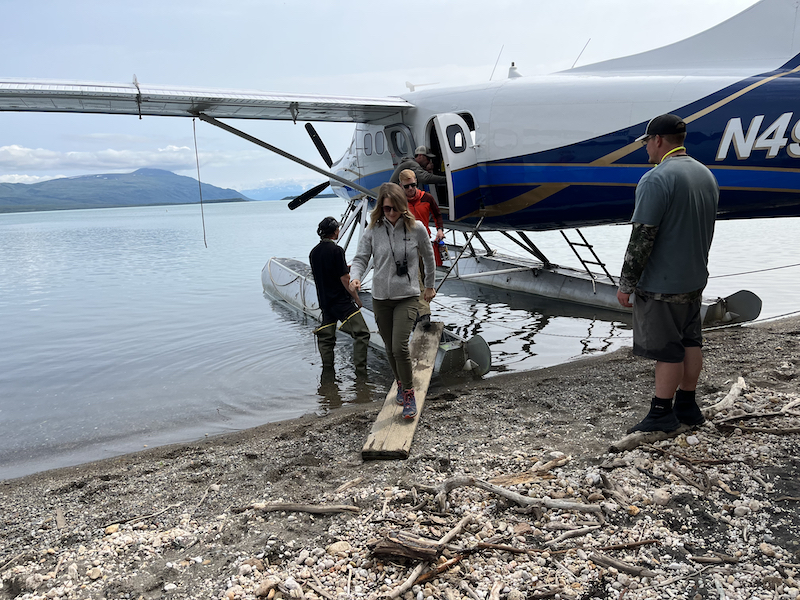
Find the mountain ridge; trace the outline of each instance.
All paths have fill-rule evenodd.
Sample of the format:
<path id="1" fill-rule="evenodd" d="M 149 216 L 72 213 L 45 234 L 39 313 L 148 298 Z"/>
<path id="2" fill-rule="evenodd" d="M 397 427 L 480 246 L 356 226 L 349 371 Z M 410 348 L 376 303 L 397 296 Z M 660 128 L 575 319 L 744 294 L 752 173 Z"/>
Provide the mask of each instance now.
<path id="1" fill-rule="evenodd" d="M 95 174 L 54 179 L 34 184 L 12 183 L 0 183 L 0 212 L 25 212 L 47 210 L 61 210 L 181 204 L 194 204 L 200 202 L 197 179 L 180 175 L 161 169 L 143 168 L 130 173 Z M 221 188 L 203 182 L 202 187 L 203 203 L 251 201 L 251 199 L 236 190 Z"/>

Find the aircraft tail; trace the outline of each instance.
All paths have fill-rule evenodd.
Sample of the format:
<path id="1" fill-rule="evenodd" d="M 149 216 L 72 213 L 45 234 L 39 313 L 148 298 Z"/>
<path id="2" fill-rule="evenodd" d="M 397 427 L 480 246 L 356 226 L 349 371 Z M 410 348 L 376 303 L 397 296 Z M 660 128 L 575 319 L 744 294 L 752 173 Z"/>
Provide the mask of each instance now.
<path id="1" fill-rule="evenodd" d="M 591 74 L 652 71 L 662 74 L 678 72 L 684 75 L 713 73 L 718 75 L 745 72 L 752 74 L 768 72 L 778 69 L 800 53 L 800 0 L 762 0 L 749 8 L 712 28 L 681 41 L 660 48 L 629 56 L 600 62 L 568 70 L 561 73 Z"/>

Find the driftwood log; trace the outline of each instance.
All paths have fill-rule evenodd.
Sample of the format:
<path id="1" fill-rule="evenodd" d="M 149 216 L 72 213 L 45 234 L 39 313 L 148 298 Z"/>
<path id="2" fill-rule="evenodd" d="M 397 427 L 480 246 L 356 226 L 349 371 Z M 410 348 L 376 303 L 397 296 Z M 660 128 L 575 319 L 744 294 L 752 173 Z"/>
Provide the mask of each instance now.
<path id="1" fill-rule="evenodd" d="M 379 556 L 400 557 L 433 562 L 443 550 L 443 546 L 436 540 L 423 537 L 408 531 L 395 531 L 387 534 L 383 539 L 372 541 L 367 544 L 373 554 Z"/>
<path id="2" fill-rule="evenodd" d="M 601 553 L 596 552 L 589 556 L 591 560 L 597 564 L 607 567 L 613 567 L 620 571 L 632 574 L 636 576 L 649 577 L 655 577 L 656 573 L 644 567 L 629 564 L 612 558 Z"/>
<path id="3" fill-rule="evenodd" d="M 707 419 L 710 419 L 718 413 L 733 407 L 735 401 L 747 387 L 744 378 L 739 377 L 736 383 L 733 384 L 729 392 L 721 401 L 702 411 L 704 415 Z"/>
<path id="4" fill-rule="evenodd" d="M 546 498 L 536 498 L 522 495 L 480 479 L 469 476 L 459 476 L 447 480 L 436 486 L 414 485 L 418 489 L 433 494 L 438 505 L 440 512 L 446 512 L 447 500 L 447 494 L 454 489 L 461 487 L 475 487 L 488 491 L 524 507 L 532 506 L 549 509 L 556 509 L 580 512 L 595 513 L 601 524 L 604 520 L 601 506 L 589 505 L 577 502 Z"/>
<path id="5" fill-rule="evenodd" d="M 429 561 L 425 560 L 417 565 L 405 582 L 390 592 L 386 597 L 391 599 L 399 597 L 412 587 L 422 573 Z M 442 549 L 473 520 L 473 516 L 469 515 L 460 520 L 459 523 L 444 536 L 437 543 Z"/>
<path id="6" fill-rule="evenodd" d="M 232 509 L 232 512 L 237 513 L 245 512 L 247 510 L 258 510 L 266 512 L 286 511 L 287 512 L 304 512 L 316 514 L 332 514 L 344 512 L 359 512 L 360 510 L 357 506 L 345 505 L 316 505 L 292 503 L 254 503 L 245 507 Z"/>

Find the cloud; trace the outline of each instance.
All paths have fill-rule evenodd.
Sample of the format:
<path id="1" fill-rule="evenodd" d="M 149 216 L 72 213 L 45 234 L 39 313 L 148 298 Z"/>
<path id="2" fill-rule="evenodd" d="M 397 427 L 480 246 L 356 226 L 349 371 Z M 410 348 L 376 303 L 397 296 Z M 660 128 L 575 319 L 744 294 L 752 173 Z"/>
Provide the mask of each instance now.
<path id="1" fill-rule="evenodd" d="M 37 176 L 17 174 L 8 174 L 6 175 L 0 175 L 0 183 L 14 183 L 33 184 L 54 179 L 67 177 L 65 175 L 45 176 Z"/>
<path id="2" fill-rule="evenodd" d="M 186 146 L 169 145 L 155 150 L 124 150 L 108 149 L 93 151 L 62 151 L 39 148 L 27 148 L 19 145 L 0 146 L 0 168 L 7 173 L 24 172 L 88 172 L 109 171 L 130 171 L 146 167 L 163 169 L 173 171 L 184 171 L 197 168 L 194 150 Z M 234 151 L 232 152 L 201 152 L 199 155 L 201 166 L 212 167 L 223 167 L 250 161 L 255 158 L 260 157 L 261 153 L 252 151 Z"/>

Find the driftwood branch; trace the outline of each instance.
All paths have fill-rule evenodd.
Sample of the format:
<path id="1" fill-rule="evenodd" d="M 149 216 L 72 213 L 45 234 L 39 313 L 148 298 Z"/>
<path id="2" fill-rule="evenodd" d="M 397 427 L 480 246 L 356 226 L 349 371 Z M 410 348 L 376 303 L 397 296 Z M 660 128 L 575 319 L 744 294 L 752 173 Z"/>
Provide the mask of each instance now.
<path id="1" fill-rule="evenodd" d="M 509 500 L 521 506 L 531 506 L 572 511 L 594 513 L 598 515 L 598 519 L 602 522 L 603 518 L 602 510 L 599 506 L 561 500 L 556 500 L 548 498 L 533 498 L 519 494 L 477 478 L 468 476 L 462 476 L 449 479 L 436 487 L 417 485 L 419 489 L 435 494 L 435 498 L 441 512 L 446 512 L 447 494 L 458 487 L 476 487 L 493 493 Z"/>
<path id="2" fill-rule="evenodd" d="M 254 503 L 245 507 L 233 509 L 232 512 L 239 513 L 249 510 L 259 510 L 265 512 L 274 512 L 278 511 L 295 512 L 304 512 L 316 514 L 332 514 L 344 512 L 359 512 L 360 510 L 357 506 L 345 505 L 314 505 L 291 503 Z"/>
<path id="3" fill-rule="evenodd" d="M 495 477 L 489 480 L 490 483 L 498 485 L 518 485 L 532 482 L 539 478 L 546 476 L 553 477 L 547 473 L 553 468 L 563 466 L 572 459 L 567 456 L 552 460 L 534 469 L 515 474 Z"/>
<path id="4" fill-rule="evenodd" d="M 702 411 L 705 417 L 709 419 L 711 418 L 721 411 L 731 408 L 736 400 L 747 387 L 744 378 L 739 377 L 736 383 L 733 384 L 729 392 L 721 401 Z"/>
<path id="5" fill-rule="evenodd" d="M 546 545 L 554 545 L 559 543 L 564 540 L 576 537 L 580 537 L 588 534 L 596 530 L 600 529 L 600 526 L 593 526 L 591 527 L 586 527 L 569 531 L 566 532 L 554 539 L 547 542 L 546 541 Z"/>
<path id="6" fill-rule="evenodd" d="M 405 582 L 390 592 L 386 597 L 391 599 L 397 598 L 411 588 L 418 579 L 428 562 L 427 560 L 420 562 Z M 435 543 L 440 547 L 440 551 L 473 520 L 473 516 L 469 515 L 460 520 L 459 523 L 444 536 Z"/>
<path id="7" fill-rule="evenodd" d="M 334 490 L 334 493 L 340 493 L 348 489 L 361 483 L 364 479 L 363 477 L 358 477 L 348 481 L 344 483 Z"/>
<path id="8" fill-rule="evenodd" d="M 493 583 L 489 596 L 489 600 L 499 600 L 500 596 L 500 592 L 504 585 L 499 579 Z"/>
<path id="9" fill-rule="evenodd" d="M 687 425 L 682 425 L 676 430 L 668 433 L 659 431 L 655 432 L 635 432 L 627 435 L 611 444 L 609 448 L 609 452 L 619 452 L 631 450 L 643 444 L 652 444 L 659 441 L 676 437 L 681 434 L 691 430 L 691 427 Z"/>
<path id="10" fill-rule="evenodd" d="M 170 505 L 163 509 L 154 513 L 147 515 L 129 518 L 124 520 L 116 521 L 115 524 L 134 523 L 158 516 L 174 508 L 180 507 L 184 502 L 179 502 L 174 504 Z"/>
<path id="11" fill-rule="evenodd" d="M 603 554 L 595 552 L 590 557 L 591 560 L 597 564 L 607 567 L 613 567 L 620 571 L 632 574 L 636 576 L 649 577 L 655 577 L 656 573 L 644 567 L 629 564 L 612 558 Z"/>

